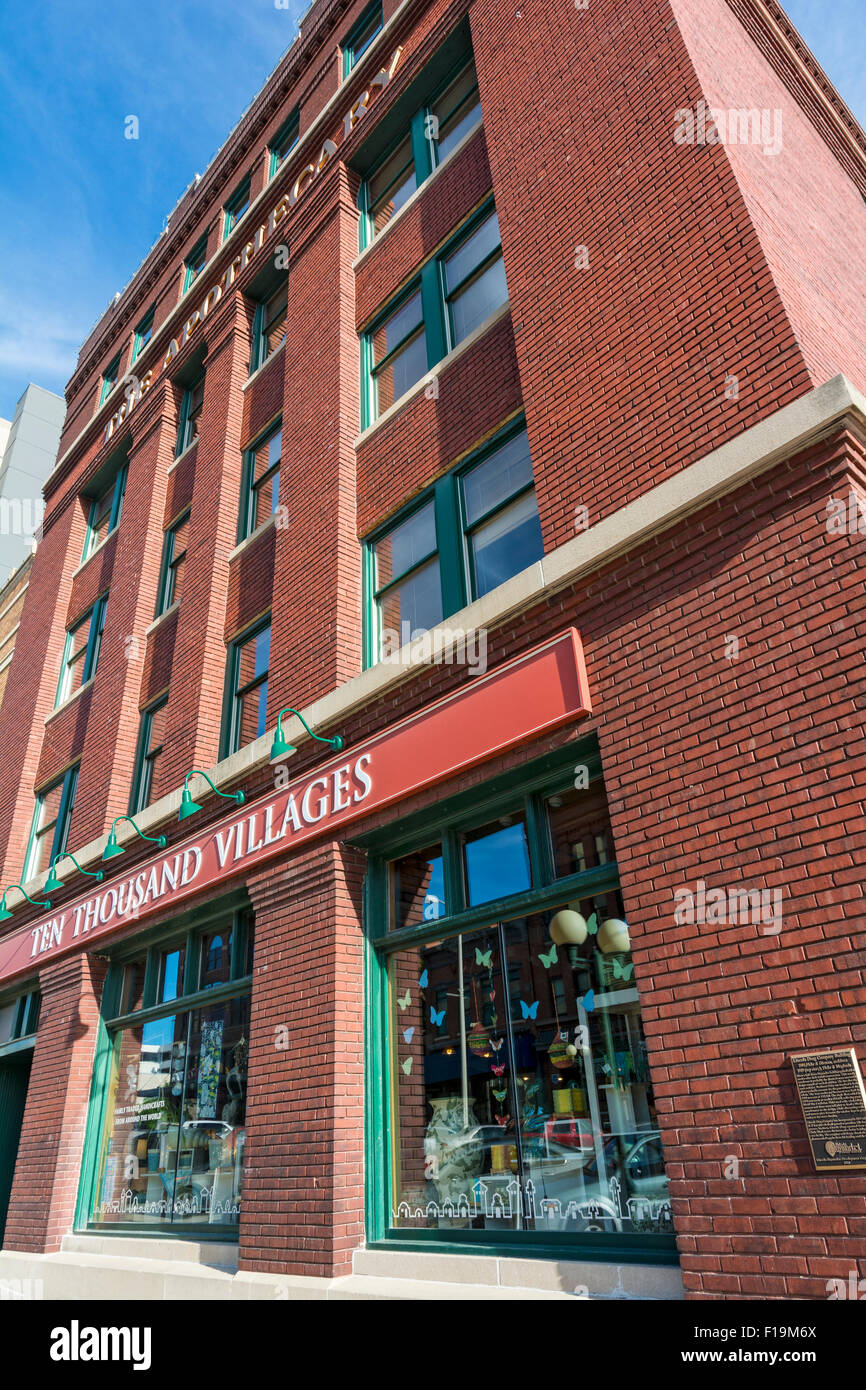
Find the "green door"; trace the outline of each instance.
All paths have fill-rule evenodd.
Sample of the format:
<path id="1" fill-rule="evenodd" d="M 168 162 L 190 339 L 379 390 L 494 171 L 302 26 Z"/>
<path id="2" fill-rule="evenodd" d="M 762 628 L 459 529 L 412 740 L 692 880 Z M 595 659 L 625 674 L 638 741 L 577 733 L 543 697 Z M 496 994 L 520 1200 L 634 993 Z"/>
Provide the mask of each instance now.
<path id="1" fill-rule="evenodd" d="M 20 1137 L 22 1121 L 28 1086 L 32 1053 L 28 1051 L 22 1056 L 14 1059 L 10 1058 L 0 1062 L 0 1248 L 2 1246 L 8 1207 Z"/>

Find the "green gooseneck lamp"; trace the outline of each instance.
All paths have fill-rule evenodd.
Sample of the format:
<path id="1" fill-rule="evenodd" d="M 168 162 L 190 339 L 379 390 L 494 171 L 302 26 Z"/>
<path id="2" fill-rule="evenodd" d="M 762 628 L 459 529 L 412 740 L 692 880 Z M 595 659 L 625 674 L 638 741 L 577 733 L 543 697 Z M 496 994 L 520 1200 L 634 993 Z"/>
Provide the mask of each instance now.
<path id="1" fill-rule="evenodd" d="M 245 798 L 243 791 L 239 791 L 232 793 L 224 793 L 218 790 L 208 775 L 200 770 L 194 769 L 186 774 L 181 803 L 177 820 L 182 821 L 198 812 L 202 809 L 201 805 L 193 800 L 188 787 L 190 778 L 197 775 L 203 778 L 217 795 L 225 799 L 232 800 L 239 806 L 244 804 Z"/>
<path id="2" fill-rule="evenodd" d="M 63 888 L 63 881 L 58 877 L 56 866 L 59 861 L 64 858 L 70 858 L 78 871 L 86 876 L 94 878 L 98 882 L 103 882 L 104 874 L 101 870 L 94 872 L 84 870 L 73 854 L 66 852 L 56 856 L 51 865 L 49 875 L 44 885 L 44 891 L 51 893 Z"/>
<path id="3" fill-rule="evenodd" d="M 133 827 L 140 838 L 145 841 L 156 844 L 161 848 L 165 848 L 167 844 L 166 836 L 150 837 L 141 832 L 132 817 L 127 815 L 122 815 L 115 818 L 112 823 L 106 848 L 102 857 L 104 862 L 125 853 L 125 849 L 116 842 L 115 826 L 122 821 L 128 821 Z"/>
<path id="4" fill-rule="evenodd" d="M 310 736 L 322 743 L 330 746 L 340 752 L 345 744 L 340 736 L 330 738 L 318 736 L 310 727 L 299 710 L 287 707 L 279 712 L 275 734 L 270 753 L 270 761 L 272 762 L 295 752 L 296 748 L 285 739 L 282 729 L 282 719 L 284 715 L 293 714 L 299 719 Z"/>
<path id="5" fill-rule="evenodd" d="M 26 900 L 33 905 L 38 907 L 50 909 L 51 905 L 50 899 L 42 902 L 38 902 L 30 898 L 28 894 L 26 893 L 22 884 L 16 884 L 7 886 L 2 895 L 2 902 L 0 902 L 0 922 L 10 920 L 13 915 L 12 911 L 6 907 L 6 896 L 8 892 L 13 889 L 18 889 L 23 895 Z"/>

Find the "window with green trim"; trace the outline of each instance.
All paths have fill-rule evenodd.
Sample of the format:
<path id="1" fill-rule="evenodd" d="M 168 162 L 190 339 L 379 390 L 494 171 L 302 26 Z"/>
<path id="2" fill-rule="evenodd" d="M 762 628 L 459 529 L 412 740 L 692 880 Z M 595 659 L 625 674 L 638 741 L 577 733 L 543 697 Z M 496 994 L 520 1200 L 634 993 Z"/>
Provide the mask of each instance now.
<path id="1" fill-rule="evenodd" d="M 230 644 L 228 655 L 224 731 L 224 748 L 226 757 L 266 733 L 266 722 L 270 642 L 270 617 Z"/>
<path id="2" fill-rule="evenodd" d="M 257 307 L 254 321 L 253 336 L 253 350 L 251 358 L 251 372 L 256 371 L 284 344 L 286 336 L 288 283 L 284 282 L 279 288 Z"/>
<path id="3" fill-rule="evenodd" d="M 181 406 L 176 453 L 177 458 L 199 438 L 199 424 L 204 401 L 205 378 L 203 373 L 198 380 L 184 391 Z"/>
<path id="4" fill-rule="evenodd" d="M 151 308 L 135 330 L 131 362 L 135 362 L 152 337 L 155 314 L 155 308 Z"/>
<path id="5" fill-rule="evenodd" d="M 38 988 L 0 1002 L 0 1048 L 33 1036 L 37 1031 L 41 1000 Z"/>
<path id="6" fill-rule="evenodd" d="M 60 706 L 95 676 L 101 648 L 108 594 L 101 596 L 83 616 L 67 632 L 56 702 L 56 706 Z"/>
<path id="7" fill-rule="evenodd" d="M 113 479 L 90 504 L 87 529 L 82 559 L 82 563 L 90 557 L 94 552 L 118 526 L 121 518 L 127 479 L 127 466 L 125 462 L 118 469 Z"/>
<path id="8" fill-rule="evenodd" d="M 364 11 L 343 42 L 342 46 L 343 60 L 343 73 L 346 77 L 370 46 L 383 27 L 383 13 L 381 0 L 377 0 Z"/>
<path id="9" fill-rule="evenodd" d="M 370 1191 L 378 1196 L 367 1237 L 442 1243 L 560 1247 L 579 1259 L 582 1250 L 674 1259 L 670 1202 L 628 925 L 619 886 L 606 796 L 593 753 L 594 776 L 574 778 L 572 752 L 567 765 L 536 777 L 531 767 L 455 798 L 391 829 L 393 852 L 387 852 L 387 828 L 377 834 L 368 877 L 366 925 L 373 942 L 369 1054 L 379 1062 L 373 1074 L 370 1132 L 387 1135 L 391 1150 L 383 1167 L 370 1175 Z M 517 775 L 526 777 L 525 790 L 513 789 Z"/>
<path id="10" fill-rule="evenodd" d="M 246 452 L 243 468 L 239 541 L 250 535 L 276 512 L 279 504 L 279 493 L 282 435 L 282 425 L 280 421 L 262 439 Z"/>
<path id="11" fill-rule="evenodd" d="M 190 509 L 188 509 L 164 531 L 163 557 L 157 607 L 155 616 L 159 617 L 181 599 L 188 540 Z"/>
<path id="12" fill-rule="evenodd" d="M 183 289 L 184 294 L 197 279 L 205 267 L 207 260 L 207 237 L 205 236 L 196 244 L 184 261 Z"/>
<path id="13" fill-rule="evenodd" d="M 366 427 L 391 406 L 445 356 L 485 322 L 508 300 L 497 214 L 489 202 L 449 242 L 438 256 L 427 262 L 416 279 L 402 293 L 396 304 L 389 305 L 362 336 L 362 427 Z"/>
<path id="14" fill-rule="evenodd" d="M 37 794 L 35 810 L 24 876 L 25 882 L 43 872 L 47 871 L 53 861 L 66 851 L 74 806 L 79 774 L 79 764 L 74 764 L 59 778 Z"/>
<path id="15" fill-rule="evenodd" d="M 366 542 L 368 660 L 374 662 L 395 652 L 415 634 L 427 630 L 542 557 L 543 547 L 526 428 L 511 425 L 450 473 L 443 476 L 397 519 Z"/>
<path id="16" fill-rule="evenodd" d="M 109 364 L 103 374 L 102 379 L 99 400 L 99 405 L 102 405 L 117 383 L 120 369 L 120 354 Z"/>
<path id="17" fill-rule="evenodd" d="M 123 1226 L 148 1227 L 170 1234 L 236 1232 L 242 1205 L 253 914 L 244 910 L 158 942 L 131 958 L 112 960 L 104 989 L 103 1016 L 107 1018 L 108 1045 L 92 1100 L 98 1129 L 86 1207 L 90 1224 L 100 1229 Z"/>
<path id="18" fill-rule="evenodd" d="M 298 142 L 299 138 L 299 112 L 295 110 L 277 133 L 269 147 L 270 158 L 269 171 L 269 177 L 272 178 Z"/>
<path id="19" fill-rule="evenodd" d="M 168 695 L 166 694 L 142 712 L 135 771 L 130 802 L 130 815 L 134 815 L 148 807 L 153 799 L 154 777 L 158 762 L 163 751 L 166 726 Z"/>
<path id="20" fill-rule="evenodd" d="M 224 218 L 223 241 L 228 237 L 249 208 L 251 192 L 251 180 L 248 176 L 224 206 Z"/>
<path id="21" fill-rule="evenodd" d="M 380 233 L 411 196 L 482 119 L 480 100 L 474 62 L 470 59 L 411 119 L 408 130 L 390 149 L 373 169 L 362 186 L 360 204 L 363 215 L 361 221 L 361 250 Z"/>

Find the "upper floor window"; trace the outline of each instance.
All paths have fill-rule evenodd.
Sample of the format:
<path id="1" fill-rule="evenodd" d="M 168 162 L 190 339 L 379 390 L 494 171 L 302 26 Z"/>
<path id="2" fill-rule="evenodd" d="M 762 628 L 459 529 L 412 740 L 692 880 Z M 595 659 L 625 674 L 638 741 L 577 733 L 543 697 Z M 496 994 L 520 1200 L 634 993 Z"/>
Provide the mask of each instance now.
<path id="1" fill-rule="evenodd" d="M 270 617 L 266 621 L 236 640 L 229 648 L 227 680 L 224 747 L 226 757 L 266 733 L 266 712 L 269 668 L 270 632 Z"/>
<path id="2" fill-rule="evenodd" d="M 176 454 L 177 458 L 198 439 L 200 418 L 204 400 L 204 389 L 205 379 L 203 374 L 193 385 L 185 390 L 181 406 Z"/>
<path id="3" fill-rule="evenodd" d="M 507 301 L 507 290 L 497 214 L 489 203 L 422 268 L 418 276 L 403 293 L 396 307 L 387 306 L 362 338 L 362 427 L 366 427 Z"/>
<path id="4" fill-rule="evenodd" d="M 184 265 L 184 272 L 183 289 L 185 293 L 201 273 L 205 266 L 207 258 L 207 238 L 203 237 L 194 247 L 185 260 Z"/>
<path id="5" fill-rule="evenodd" d="M 116 385 L 119 376 L 120 366 L 120 353 L 113 360 L 103 374 L 99 402 L 100 406 L 102 405 Z"/>
<path id="6" fill-rule="evenodd" d="M 118 470 L 112 481 L 91 503 L 82 561 L 86 560 L 118 526 L 121 518 L 127 477 L 127 467 L 124 463 Z"/>
<path id="7" fill-rule="evenodd" d="M 414 632 L 427 630 L 542 557 L 543 546 L 526 431 L 504 435 L 439 480 L 397 521 L 368 541 L 369 601 L 367 607 L 367 661 L 374 662 L 404 646 Z"/>
<path id="8" fill-rule="evenodd" d="M 239 539 L 249 536 L 272 515 L 276 512 L 278 506 L 281 456 L 282 428 L 280 423 L 246 453 L 243 472 L 240 529 Z"/>
<path id="9" fill-rule="evenodd" d="M 108 593 L 101 596 L 67 633 L 56 702 L 56 706 L 60 706 L 95 676 L 102 642 Z"/>
<path id="10" fill-rule="evenodd" d="M 130 803 L 130 814 L 135 815 L 151 804 L 156 766 L 163 751 L 166 725 L 168 696 L 165 695 L 142 712 L 136 766 Z"/>
<path id="11" fill-rule="evenodd" d="M 227 238 L 248 209 L 250 204 L 251 181 L 248 176 L 224 206 L 224 224 L 223 239 Z"/>
<path id="12" fill-rule="evenodd" d="M 276 134 L 269 148 L 270 154 L 270 160 L 269 177 L 273 177 L 281 165 L 298 142 L 299 136 L 299 116 L 296 109 Z"/>
<path id="13" fill-rule="evenodd" d="M 48 869 L 53 861 L 66 852 L 78 781 L 79 767 L 74 764 L 61 777 L 37 794 L 35 811 L 24 875 L 25 882 Z"/>
<path id="14" fill-rule="evenodd" d="M 251 372 L 263 365 L 268 359 L 285 341 L 286 331 L 288 286 L 285 282 L 281 288 L 277 289 L 267 300 L 258 306 L 254 323 Z"/>
<path id="15" fill-rule="evenodd" d="M 132 362 L 135 362 L 152 337 L 155 313 L 155 309 L 153 307 L 142 320 L 135 331 L 132 355 Z"/>
<path id="16" fill-rule="evenodd" d="M 383 27 L 383 13 L 381 0 L 375 0 L 362 14 L 343 42 L 343 72 L 346 77 L 370 46 Z"/>
<path id="17" fill-rule="evenodd" d="M 164 537 L 162 570 L 160 582 L 156 616 L 160 616 L 180 600 L 182 593 L 190 515 L 188 508 L 165 532 Z"/>
<path id="18" fill-rule="evenodd" d="M 435 93 L 430 101 L 413 114 L 409 126 L 370 173 L 361 188 L 361 249 L 387 226 L 391 219 L 434 170 L 481 121 L 481 108 L 474 62 L 470 60 Z"/>

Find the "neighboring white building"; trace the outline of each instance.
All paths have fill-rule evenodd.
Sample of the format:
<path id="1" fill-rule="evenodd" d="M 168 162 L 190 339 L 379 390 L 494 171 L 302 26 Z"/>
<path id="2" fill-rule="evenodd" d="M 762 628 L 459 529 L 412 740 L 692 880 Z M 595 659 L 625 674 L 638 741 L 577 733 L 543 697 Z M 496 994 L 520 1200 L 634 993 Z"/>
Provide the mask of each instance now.
<path id="1" fill-rule="evenodd" d="M 21 565 L 33 549 L 33 537 L 43 518 L 42 488 L 55 463 L 65 411 L 63 398 L 31 382 L 18 401 L 12 421 L 0 420 L 0 586 Z"/>

